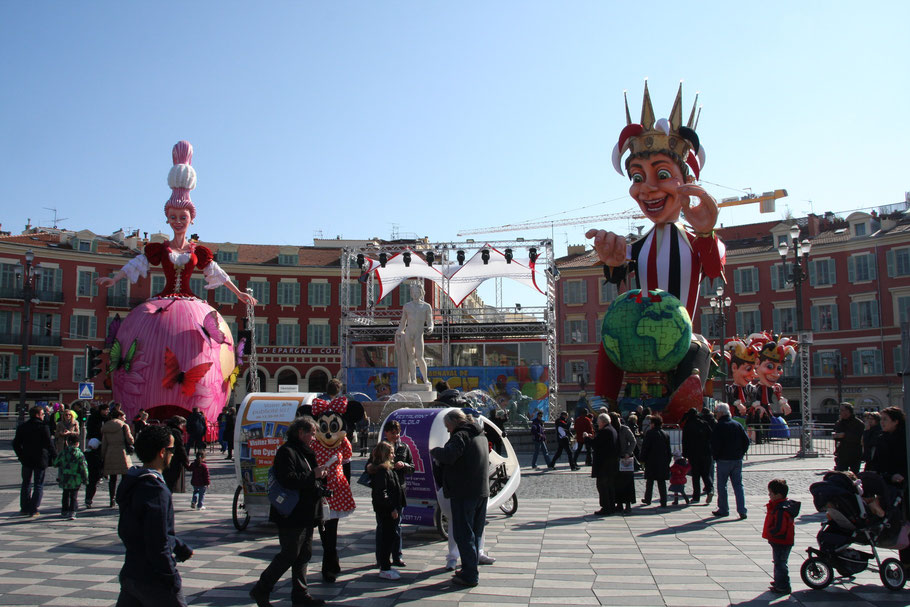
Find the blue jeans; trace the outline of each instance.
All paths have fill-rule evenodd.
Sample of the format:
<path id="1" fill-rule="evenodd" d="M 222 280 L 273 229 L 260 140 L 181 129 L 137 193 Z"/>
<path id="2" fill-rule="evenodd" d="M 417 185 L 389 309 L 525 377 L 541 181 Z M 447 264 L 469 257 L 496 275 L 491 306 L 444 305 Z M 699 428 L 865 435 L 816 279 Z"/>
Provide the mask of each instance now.
<path id="1" fill-rule="evenodd" d="M 478 559 L 481 539 L 483 535 L 486 516 L 487 498 L 482 496 L 477 498 L 454 498 L 450 499 L 452 516 L 450 523 L 450 530 L 458 547 L 462 565 L 460 576 L 468 582 L 476 583 L 479 577 L 478 568 Z"/>
<path id="2" fill-rule="evenodd" d="M 551 463 L 547 446 L 546 441 L 534 442 L 534 452 L 532 458 L 531 466 L 533 467 L 537 465 L 538 456 L 542 450 L 543 456 L 548 467 Z"/>
<path id="3" fill-rule="evenodd" d="M 788 564 L 788 560 L 792 547 L 791 545 L 770 544 L 772 549 L 774 578 L 774 584 L 777 588 L 790 590 L 790 584 Z"/>
<path id="4" fill-rule="evenodd" d="M 20 510 L 28 514 L 37 513 L 43 496 L 43 488 L 46 469 L 31 468 L 24 465 L 22 467 L 22 481 L 20 493 Z M 31 489 L 32 482 L 34 482 L 34 490 Z"/>
<path id="5" fill-rule="evenodd" d="M 197 506 L 201 508 L 204 504 L 204 498 L 206 493 L 207 487 L 205 486 L 194 486 L 191 504 Z"/>
<path id="6" fill-rule="evenodd" d="M 717 480 L 716 488 L 718 499 L 718 510 L 722 513 L 728 513 L 729 509 L 727 489 L 728 478 L 732 484 L 735 498 L 737 512 L 741 515 L 748 513 L 745 503 L 744 489 L 742 482 L 742 460 L 716 460 Z"/>

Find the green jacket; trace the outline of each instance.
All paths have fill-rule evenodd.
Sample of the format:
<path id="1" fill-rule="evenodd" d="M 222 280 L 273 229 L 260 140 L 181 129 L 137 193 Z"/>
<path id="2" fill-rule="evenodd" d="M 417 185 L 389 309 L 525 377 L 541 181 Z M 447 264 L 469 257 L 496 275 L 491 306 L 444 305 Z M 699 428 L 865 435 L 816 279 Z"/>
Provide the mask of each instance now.
<path id="1" fill-rule="evenodd" d="M 58 483 L 62 489 L 69 490 L 74 490 L 87 483 L 88 479 L 88 470 L 85 458 L 83 452 L 77 447 L 71 447 L 67 446 L 57 457 L 52 464 L 58 467 Z"/>

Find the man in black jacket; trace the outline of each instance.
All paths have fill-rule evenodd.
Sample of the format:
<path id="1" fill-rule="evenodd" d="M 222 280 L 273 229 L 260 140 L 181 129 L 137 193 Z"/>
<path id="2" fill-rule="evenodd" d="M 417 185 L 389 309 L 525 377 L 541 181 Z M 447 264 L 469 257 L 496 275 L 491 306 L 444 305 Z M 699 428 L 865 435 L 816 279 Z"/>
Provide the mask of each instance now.
<path id="1" fill-rule="evenodd" d="M 101 441 L 101 430 L 104 423 L 108 421 L 109 409 L 109 404 L 101 404 L 92 410 L 86 422 L 86 441 L 96 438 Z"/>
<path id="2" fill-rule="evenodd" d="M 835 454 L 835 470 L 840 471 L 850 470 L 855 474 L 859 474 L 862 455 L 862 441 L 865 425 L 855 416 L 853 405 L 845 402 L 840 404 L 840 412 L 838 421 L 834 424 Z"/>
<path id="3" fill-rule="evenodd" d="M 326 601 L 310 596 L 306 581 L 306 566 L 312 555 L 313 529 L 322 522 L 321 497 L 318 480 L 326 477 L 326 468 L 317 466 L 315 453 L 309 446 L 317 429 L 312 421 L 298 416 L 290 426 L 287 433 L 287 440 L 277 451 L 272 468 L 276 480 L 285 490 L 298 491 L 299 500 L 293 511 L 287 516 L 283 516 L 272 506 L 270 510 L 270 521 L 277 523 L 280 551 L 261 575 L 259 580 L 250 591 L 250 596 L 255 600 L 258 607 L 270 607 L 269 596 L 274 586 L 290 567 L 292 574 L 292 603 L 295 607 L 306 605 L 323 605 Z"/>
<path id="4" fill-rule="evenodd" d="M 183 607 L 187 605 L 182 589 L 182 581 L 175 562 L 187 560 L 194 552 L 176 536 L 171 493 L 164 482 L 163 473 L 173 453 L 174 437 L 164 426 L 150 426 L 138 436 L 135 442 L 135 452 L 144 465 L 133 467 L 124 477 L 117 491 L 117 501 L 120 513 L 118 533 L 126 549 L 124 564 L 120 574 L 121 591 L 116 607 Z"/>
<path id="5" fill-rule="evenodd" d="M 706 503 L 711 503 L 714 493 L 711 471 L 712 462 L 711 443 L 712 428 L 707 422 L 700 418 L 696 409 L 691 408 L 683 418 L 682 445 L 682 455 L 690 462 L 693 487 L 693 503 L 697 503 L 701 497 L 702 481 L 704 485 L 704 491 L 707 495 Z"/>
<path id="6" fill-rule="evenodd" d="M 452 516 L 450 526 L 460 553 L 462 569 L 452 577 L 455 584 L 466 586 L 477 586 L 479 577 L 478 569 L 479 547 L 485 525 L 487 502 L 489 495 L 489 465 L 487 441 L 481 429 L 460 410 L 454 409 L 445 414 L 444 423 L 451 436 L 444 447 L 437 447 L 431 450 L 431 457 L 442 465 L 442 483 L 444 495 L 450 499 Z"/>
<path id="7" fill-rule="evenodd" d="M 747 519 L 747 514 L 742 477 L 742 460 L 750 445 L 750 441 L 743 427 L 738 423 L 732 420 L 728 404 L 720 403 L 715 407 L 715 415 L 718 421 L 713 430 L 711 441 L 712 452 L 717 468 L 717 484 L 718 508 L 712 514 L 717 517 L 723 517 L 729 515 L 729 508 L 727 490 L 727 479 L 732 483 L 737 510 L 740 519 Z"/>
<path id="8" fill-rule="evenodd" d="M 186 427 L 189 439 L 188 448 L 188 452 L 205 450 L 205 436 L 207 429 L 207 423 L 205 417 L 198 407 L 194 407 L 191 413 L 187 418 Z"/>
<path id="9" fill-rule="evenodd" d="M 20 493 L 20 514 L 27 516 L 36 516 L 43 496 L 43 490 L 45 471 L 49 464 L 57 455 L 48 425 L 44 421 L 45 411 L 42 407 L 34 406 L 29 409 L 29 420 L 18 427 L 12 444 L 14 451 L 22 466 L 22 481 Z"/>
<path id="10" fill-rule="evenodd" d="M 598 428 L 594 436 L 586 435 L 585 440 L 590 441 L 593 449 L 593 460 L 591 472 L 591 476 L 596 479 L 596 485 L 599 496 L 600 509 L 593 514 L 600 516 L 608 516 L 615 513 L 615 485 L 618 472 L 619 457 L 618 438 L 616 430 L 611 425 L 609 415 L 601 412 L 596 419 Z"/>
<path id="11" fill-rule="evenodd" d="M 564 410 L 560 415 L 555 424 L 558 448 L 549 465 L 550 470 L 554 468 L 564 449 L 565 450 L 572 472 L 579 469 L 570 446 L 570 429 L 568 421 L 568 413 Z"/>

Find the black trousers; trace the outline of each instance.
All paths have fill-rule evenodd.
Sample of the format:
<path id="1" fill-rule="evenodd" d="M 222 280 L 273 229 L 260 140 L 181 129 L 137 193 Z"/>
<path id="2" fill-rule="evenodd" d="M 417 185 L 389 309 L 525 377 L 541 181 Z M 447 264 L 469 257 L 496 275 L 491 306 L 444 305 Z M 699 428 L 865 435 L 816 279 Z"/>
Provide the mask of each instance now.
<path id="1" fill-rule="evenodd" d="M 615 486 L 615 478 L 612 476 L 598 476 L 596 479 L 596 485 L 599 496 L 599 502 L 601 509 L 608 513 L 615 512 L 616 501 Z"/>
<path id="2" fill-rule="evenodd" d="M 587 440 L 583 439 L 577 443 L 576 449 L 574 455 L 577 466 L 578 459 L 581 452 L 584 447 L 586 452 L 585 465 L 591 465 L 591 457 L 592 459 L 591 449 L 590 445 Z"/>
<path id="3" fill-rule="evenodd" d="M 646 479 L 646 486 L 644 499 L 647 503 L 652 501 L 653 486 L 656 481 L 657 484 L 661 506 L 666 506 L 667 502 L 667 483 L 665 479 L 650 479 Z"/>
<path id="4" fill-rule="evenodd" d="M 571 468 L 576 468 L 576 459 L 572 452 L 569 442 L 569 437 L 558 439 L 558 448 L 551 460 L 551 467 L 555 467 L 557 461 L 565 450 Z"/>
<path id="5" fill-rule="evenodd" d="M 286 528 L 279 528 L 278 536 L 280 551 L 261 575 L 258 584 L 263 589 L 270 592 L 286 571 L 290 568 L 292 572 L 292 602 L 301 602 L 309 595 L 306 580 L 307 565 L 312 555 L 313 528 Z"/>
<path id="6" fill-rule="evenodd" d="M 711 477 L 711 462 L 710 458 L 691 458 L 690 460 L 693 488 L 693 495 L 692 500 L 695 502 L 699 501 L 702 491 L 702 485 L 703 483 L 705 493 L 713 493 L 714 489 Z"/>
<path id="7" fill-rule="evenodd" d="M 323 547 L 322 574 L 336 575 L 341 572 L 337 547 L 338 519 L 330 519 L 325 521 L 323 526 L 319 530 L 320 539 Z"/>

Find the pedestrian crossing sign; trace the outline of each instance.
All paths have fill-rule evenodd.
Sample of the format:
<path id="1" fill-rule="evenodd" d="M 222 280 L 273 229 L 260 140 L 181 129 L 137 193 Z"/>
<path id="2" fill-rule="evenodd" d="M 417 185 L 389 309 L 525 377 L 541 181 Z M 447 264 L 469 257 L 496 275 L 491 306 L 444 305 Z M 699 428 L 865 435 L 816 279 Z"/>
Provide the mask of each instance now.
<path id="1" fill-rule="evenodd" d="M 81 400 L 93 400 L 94 394 L 94 382 L 79 382 L 78 398 Z"/>

